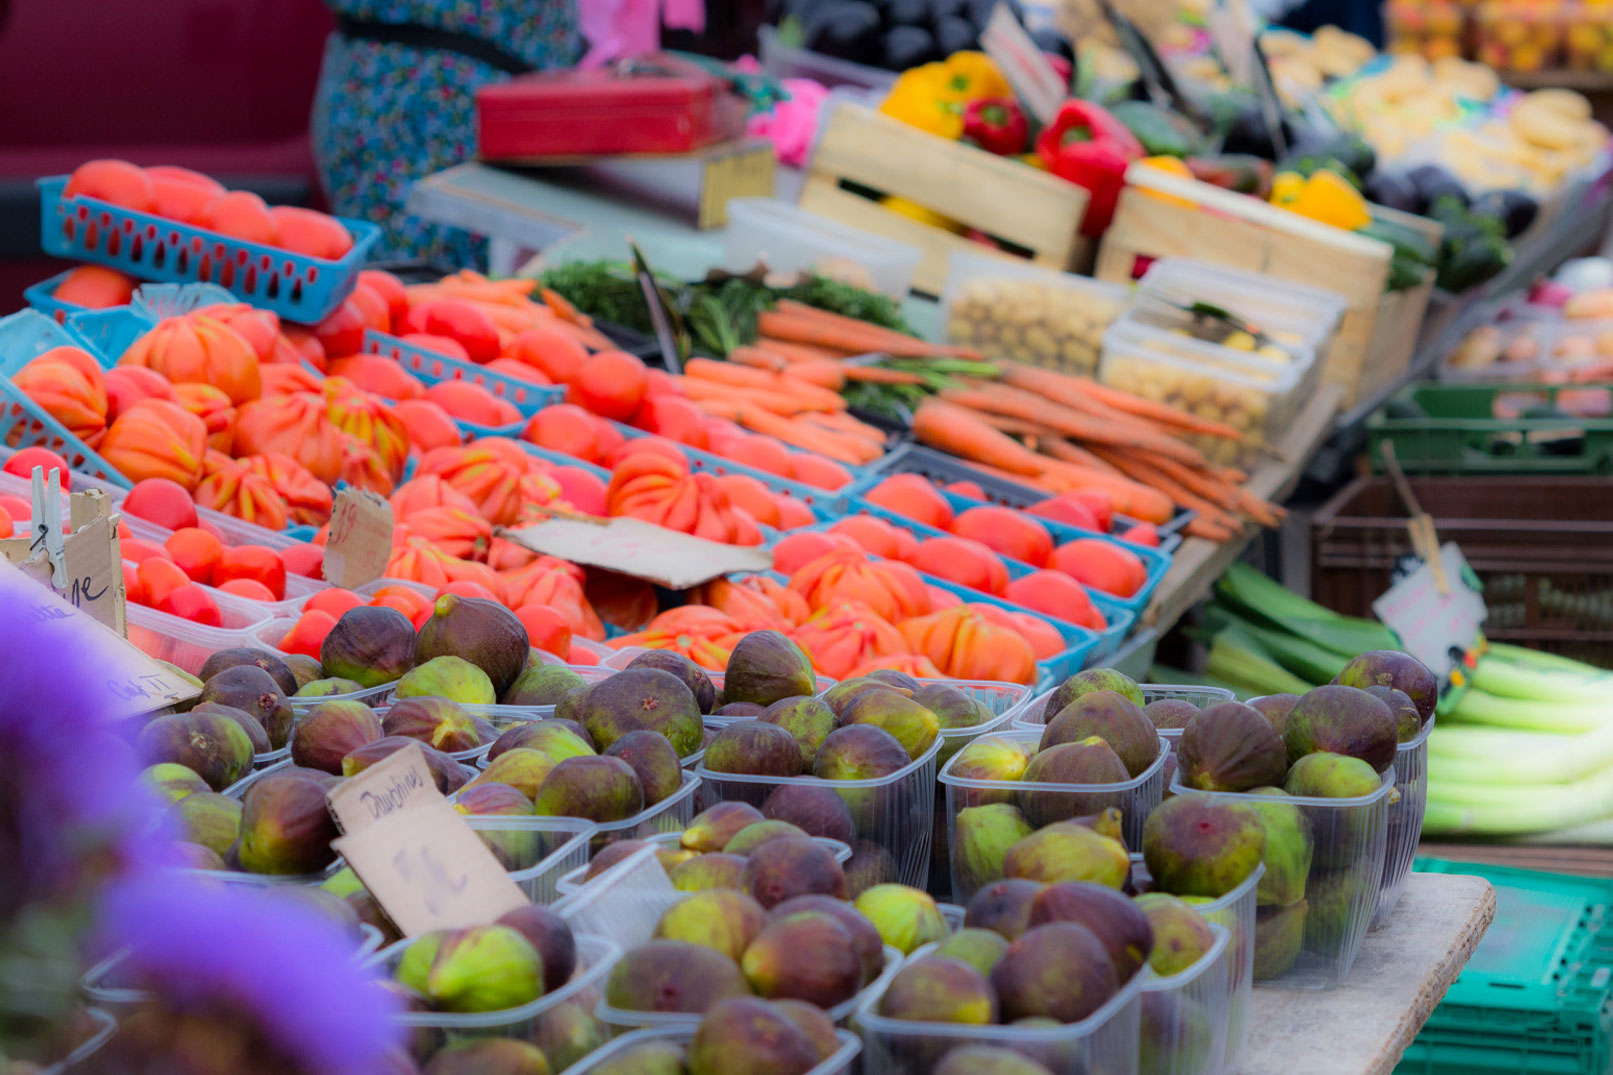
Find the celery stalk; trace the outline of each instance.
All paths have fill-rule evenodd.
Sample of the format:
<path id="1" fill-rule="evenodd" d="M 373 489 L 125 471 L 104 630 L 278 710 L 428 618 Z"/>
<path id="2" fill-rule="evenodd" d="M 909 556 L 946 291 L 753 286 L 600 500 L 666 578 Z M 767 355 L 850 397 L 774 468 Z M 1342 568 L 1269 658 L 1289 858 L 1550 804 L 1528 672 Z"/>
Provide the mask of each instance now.
<path id="1" fill-rule="evenodd" d="M 1217 593 L 1245 614 L 1318 644 L 1348 659 L 1369 651 L 1400 648 L 1399 639 L 1388 628 L 1369 620 L 1343 616 L 1292 592 L 1251 566 L 1239 562 L 1232 565 L 1217 584 Z"/>
<path id="2" fill-rule="evenodd" d="M 1478 661 L 1472 676 L 1473 687 L 1491 694 L 1509 698 L 1548 702 L 1613 702 L 1613 673 L 1583 665 L 1583 671 L 1571 669 L 1553 661 L 1528 660 L 1518 657 L 1488 654 Z"/>
<path id="3" fill-rule="evenodd" d="M 1488 791 L 1498 785 L 1565 784 L 1584 778 L 1613 765 L 1613 722 L 1583 735 L 1566 736 L 1440 725 L 1429 738 L 1429 779 L 1451 784 L 1468 783 Z"/>
<path id="4" fill-rule="evenodd" d="M 1538 832 L 1587 824 L 1613 816 L 1613 766 L 1569 784 L 1539 786 L 1491 787 L 1443 783 L 1430 778 L 1423 829 L 1424 835 L 1496 835 Z"/>

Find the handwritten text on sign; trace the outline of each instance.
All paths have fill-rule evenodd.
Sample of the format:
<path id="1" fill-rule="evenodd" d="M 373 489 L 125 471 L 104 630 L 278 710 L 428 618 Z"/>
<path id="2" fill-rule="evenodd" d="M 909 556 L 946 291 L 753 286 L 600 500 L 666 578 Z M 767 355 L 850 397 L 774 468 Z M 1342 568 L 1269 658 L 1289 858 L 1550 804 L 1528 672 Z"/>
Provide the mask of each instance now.
<path id="1" fill-rule="evenodd" d="M 441 799 L 422 749 L 418 744 L 410 744 L 332 788 L 327 794 L 327 801 L 332 814 L 344 833 L 353 835 L 375 823 L 418 805 Z"/>
<path id="2" fill-rule="evenodd" d="M 1440 548 L 1440 559 L 1450 592 L 1441 594 L 1431 565 L 1424 563 L 1374 602 L 1373 609 L 1379 620 L 1396 633 L 1406 651 L 1423 663 L 1438 677 L 1448 677 L 1457 659 L 1451 654 L 1465 654 L 1478 643 L 1481 626 L 1488 616 L 1484 598 L 1466 583 L 1467 563 L 1456 543 L 1447 543 Z"/>

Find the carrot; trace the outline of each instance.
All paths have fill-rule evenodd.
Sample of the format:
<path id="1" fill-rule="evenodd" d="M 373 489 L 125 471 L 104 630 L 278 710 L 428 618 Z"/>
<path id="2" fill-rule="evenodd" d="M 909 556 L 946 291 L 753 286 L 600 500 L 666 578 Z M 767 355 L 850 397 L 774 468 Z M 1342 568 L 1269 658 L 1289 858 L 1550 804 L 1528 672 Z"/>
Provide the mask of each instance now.
<path id="1" fill-rule="evenodd" d="M 824 348 L 802 343 L 770 338 L 763 334 L 757 341 L 756 345 L 781 356 L 791 363 L 827 359 L 837 360 L 849 357 L 854 353 L 843 349 Z"/>
<path id="2" fill-rule="evenodd" d="M 827 430 L 849 436 L 883 448 L 886 441 L 886 434 L 879 429 L 861 421 L 844 412 L 827 413 L 821 412 L 813 412 L 799 416 L 801 420 Z"/>
<path id="3" fill-rule="evenodd" d="M 834 392 L 802 380 L 793 379 L 788 376 L 726 362 L 701 358 L 693 358 L 684 363 L 684 377 L 705 380 L 731 385 L 799 395 L 803 404 L 797 410 L 840 410 L 846 407 L 845 401 Z"/>
<path id="4" fill-rule="evenodd" d="M 1119 475 L 1120 472 L 1092 453 L 1068 441 L 1056 438 L 1042 438 L 1039 447 L 1043 454 L 1062 461 L 1081 465 Z"/>
<path id="5" fill-rule="evenodd" d="M 1017 437 L 1028 436 L 1057 438 L 1058 432 L 1038 423 L 1000 415 L 977 411 L 977 416 L 987 424 L 1000 431 Z"/>
<path id="6" fill-rule="evenodd" d="M 838 392 L 846 385 L 848 370 L 842 362 L 831 360 L 816 360 L 789 365 L 783 372 L 786 379 L 799 380 L 826 390 Z"/>
<path id="7" fill-rule="evenodd" d="M 1183 409 L 1144 399 L 1089 379 L 1072 377 L 1016 363 L 1000 363 L 999 368 L 1008 383 L 1066 403 L 1073 398 L 1085 398 L 1137 417 L 1150 419 L 1188 431 L 1242 442 L 1248 439 L 1242 431 L 1224 423 L 1201 418 Z"/>
<path id="8" fill-rule="evenodd" d="M 821 406 L 800 398 L 786 391 L 743 386 L 686 376 L 676 381 L 689 399 L 696 401 L 731 399 L 761 406 L 779 415 L 792 416 L 807 411 L 825 409 Z"/>
<path id="9" fill-rule="evenodd" d="M 776 353 L 761 347 L 740 345 L 732 349 L 726 357 L 727 361 L 740 365 L 777 372 L 781 371 L 789 365 L 788 361 Z"/>
<path id="10" fill-rule="evenodd" d="M 1029 392 L 1002 385 L 982 385 L 976 387 L 943 390 L 941 398 L 963 406 L 1024 419 L 1045 425 L 1072 439 L 1115 446 L 1147 448 L 1192 465 L 1203 465 L 1205 460 L 1201 453 L 1184 443 L 1162 433 L 1147 434 L 1128 427 L 1120 427 L 1042 398 Z"/>
<path id="11" fill-rule="evenodd" d="M 741 406 L 737 422 L 755 432 L 772 436 L 789 445 L 851 465 L 859 465 L 871 461 L 864 446 L 849 442 L 838 435 L 814 429 L 798 421 L 772 413 L 765 408 Z"/>
<path id="12" fill-rule="evenodd" d="M 925 401 L 914 415 L 913 428 L 915 436 L 925 443 L 969 461 L 982 463 L 1015 473 L 1039 477 L 1047 468 L 1043 459 L 1020 445 L 966 409 L 931 399 Z"/>
<path id="13" fill-rule="evenodd" d="M 846 365 L 844 368 L 846 380 L 855 382 L 900 385 L 922 385 L 926 382 L 919 374 L 909 371 L 873 366 Z"/>
<path id="14" fill-rule="evenodd" d="M 977 359 L 982 355 L 975 349 L 935 344 L 847 317 L 785 300 L 776 309 L 762 312 L 757 319 L 758 332 L 763 336 L 849 351 L 854 354 L 879 352 L 906 357 L 948 356 Z"/>
<path id="15" fill-rule="evenodd" d="M 1175 503 L 1194 510 L 1212 526 L 1225 527 L 1238 531 L 1242 528 L 1236 519 L 1217 505 L 1193 493 L 1172 480 L 1162 472 L 1129 453 L 1107 449 L 1097 450 L 1099 455 L 1129 477 L 1157 489 Z"/>
<path id="16" fill-rule="evenodd" d="M 580 327 L 589 328 L 593 326 L 592 319 L 583 313 L 573 304 L 557 292 L 549 288 L 541 288 L 540 295 L 543 303 L 562 320 Z"/>
<path id="17" fill-rule="evenodd" d="M 1098 489 L 1109 494 L 1114 510 L 1148 522 L 1161 523 L 1168 521 L 1174 514 L 1172 498 L 1152 483 L 1141 480 L 1123 470 L 1119 476 L 1107 470 L 1054 461 L 1050 461 L 1049 477 L 1061 483 L 1061 491 L 1084 489 Z"/>

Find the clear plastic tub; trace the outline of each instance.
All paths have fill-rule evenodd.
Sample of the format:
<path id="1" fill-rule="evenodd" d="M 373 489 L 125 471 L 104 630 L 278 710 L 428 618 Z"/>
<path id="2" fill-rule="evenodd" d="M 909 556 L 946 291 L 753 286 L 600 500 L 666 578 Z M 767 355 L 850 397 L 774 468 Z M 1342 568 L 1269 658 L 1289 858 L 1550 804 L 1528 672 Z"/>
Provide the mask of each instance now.
<path id="1" fill-rule="evenodd" d="M 929 876 L 932 830 L 933 788 L 941 742 L 939 737 L 923 755 L 888 776 L 864 780 L 831 780 L 808 776 L 786 778 L 714 772 L 701 765 L 695 770 L 702 784 L 704 807 L 723 801 L 744 801 L 761 809 L 773 791 L 784 785 L 823 787 L 838 792 L 851 809 L 859 840 L 883 848 L 891 860 L 886 866 L 887 879 L 923 889 Z"/>
<path id="2" fill-rule="evenodd" d="M 571 818 L 493 815 L 467 815 L 465 819 L 470 828 L 477 833 L 533 903 L 551 904 L 559 897 L 558 881 L 561 876 L 587 863 L 591 841 L 598 828 L 591 821 Z"/>
<path id="3" fill-rule="evenodd" d="M 1398 746 L 1393 770 L 1395 787 L 1400 799 L 1390 808 L 1387 825 L 1385 862 L 1378 904 L 1372 920 L 1372 929 L 1385 923 L 1397 904 L 1417 853 L 1427 798 L 1427 772 L 1428 740 L 1436 722 L 1432 717 L 1415 738 Z"/>
<path id="4" fill-rule="evenodd" d="M 220 627 L 206 626 L 144 606 L 133 604 L 127 605 L 127 639 L 148 656 L 168 662 L 193 675 L 198 672 L 209 657 L 220 650 L 257 644 L 256 629 L 268 620 L 259 603 L 220 592 L 214 596 L 222 618 Z"/>
<path id="5" fill-rule="evenodd" d="M 1233 985 L 1232 968 L 1235 956 L 1229 928 L 1216 923 L 1209 923 L 1214 940 L 1209 951 L 1189 968 L 1165 979 L 1147 971 L 1140 1002 L 1139 1075 L 1201 1075 L 1222 1070 Z"/>
<path id="6" fill-rule="evenodd" d="M 1201 418 L 1226 423 L 1257 441 L 1272 442 L 1286 429 L 1304 398 L 1315 367 L 1315 352 L 1304 347 L 1292 362 L 1278 364 L 1245 352 L 1122 320 L 1105 335 L 1099 377 L 1103 384 L 1157 402 L 1177 406 Z M 1242 446 L 1228 439 L 1202 436 L 1187 439 L 1214 461 L 1232 465 L 1254 459 L 1259 453 L 1258 443 Z"/>
<path id="7" fill-rule="evenodd" d="M 589 1075 L 606 1065 L 617 1061 L 636 1046 L 661 1041 L 688 1043 L 694 1036 L 694 1027 L 670 1027 L 636 1030 L 618 1037 L 565 1070 L 568 1075 Z M 805 1075 L 852 1075 L 862 1046 L 856 1035 L 846 1030 L 838 1030 L 837 1037 L 840 1047 L 833 1055 L 808 1071 Z"/>
<path id="8" fill-rule="evenodd" d="M 947 343 L 976 347 L 990 358 L 1008 358 L 1059 372 L 1090 376 L 1098 367 L 1104 333 L 1124 312 L 1130 290 L 1123 286 L 987 255 L 956 251 L 949 256 L 949 270 L 942 301 Z"/>
<path id="9" fill-rule="evenodd" d="M 560 896 L 565 897 L 582 891 L 593 882 L 585 879 L 591 864 L 585 862 L 574 866 L 558 878 L 557 889 Z M 819 837 L 810 837 L 814 842 L 829 849 L 837 861 L 843 865 L 850 860 L 852 852 L 848 845 L 838 840 Z M 663 851 L 675 851 L 681 848 L 681 833 L 663 833 L 645 838 L 645 842 Z M 682 898 L 683 893 L 679 893 L 677 898 Z"/>
<path id="10" fill-rule="evenodd" d="M 1010 1049 L 1031 1056 L 1052 1071 L 1064 1073 L 1087 1072 L 1137 1073 L 1141 992 L 1150 975 L 1145 970 L 1136 974 L 1106 1003 L 1081 1022 L 1045 1028 L 1039 1027 L 935 1023 L 887 1018 L 877 1012 L 885 990 L 872 991 L 854 1016 L 863 1033 L 863 1075 L 901 1075 L 930 1071 L 950 1049 L 965 1045 L 987 1045 Z M 934 947 L 929 945 L 916 949 L 908 959 L 922 958 Z"/>
<path id="11" fill-rule="evenodd" d="M 1347 301 L 1337 293 L 1299 284 L 1275 277 L 1185 258 L 1165 258 L 1154 261 L 1142 278 L 1128 318 L 1159 327 L 1180 327 L 1188 322 L 1188 314 L 1159 301 L 1160 297 L 1176 303 L 1208 302 L 1224 309 L 1236 317 L 1253 323 L 1282 343 L 1297 343 L 1325 356 L 1347 309 Z"/>
<path id="12" fill-rule="evenodd" d="M 647 1028 L 670 1029 L 684 1027 L 691 1029 L 699 1025 L 701 1015 L 696 1013 L 639 1011 L 616 1008 L 602 1000 L 596 1009 L 596 1014 L 602 1022 L 612 1027 L 627 1030 Z M 903 962 L 903 955 L 899 949 L 887 945 L 884 949 L 884 964 L 880 975 L 844 1002 L 822 1010 L 836 1025 L 844 1027 L 871 994 L 883 992 L 890 979 L 897 973 Z"/>
<path id="13" fill-rule="evenodd" d="M 1137 684 L 1143 696 L 1144 706 L 1155 701 L 1170 698 L 1184 699 L 1200 709 L 1218 702 L 1237 700 L 1234 692 L 1221 688 L 1160 684 Z M 1014 727 L 1031 727 L 1039 729 L 1045 726 L 1047 716 L 1045 709 L 1052 692 L 1048 690 L 1038 695 L 1023 706 L 1013 721 Z M 1160 729 L 1159 733 L 1170 740 L 1172 732 L 1176 729 Z"/>
<path id="14" fill-rule="evenodd" d="M 623 951 L 650 941 L 660 918 L 684 895 L 674 889 L 658 857 L 658 847 L 648 846 L 635 851 L 594 878 L 573 888 L 584 871 L 580 867 L 561 879 L 558 886 L 562 893 L 554 908 L 578 931 L 607 937 Z"/>
<path id="15" fill-rule="evenodd" d="M 404 1027 L 445 1032 L 450 1038 L 496 1037 L 526 1039 L 545 1053 L 555 1071 L 563 1071 L 607 1038 L 593 1013 L 606 975 L 620 951 L 615 944 L 604 938 L 577 931 L 576 940 L 577 963 L 571 978 L 565 985 L 519 1007 L 484 1013 L 408 1012 L 397 1014 L 393 1020 Z M 405 939 L 379 952 L 371 963 L 388 976 L 394 975 L 403 954 L 416 939 Z"/>
<path id="16" fill-rule="evenodd" d="M 1264 865 L 1258 865 L 1251 875 L 1230 892 L 1214 900 L 1194 902 L 1195 909 L 1211 924 L 1222 926 L 1229 931 L 1229 959 L 1226 965 L 1229 981 L 1224 1071 L 1233 1072 L 1239 1069 L 1246 1049 L 1249 1033 L 1257 917 L 1257 890 L 1265 871 Z M 1141 891 L 1151 889 L 1151 881 L 1141 854 L 1133 854 L 1133 882 Z"/>
<path id="17" fill-rule="evenodd" d="M 946 791 L 947 847 L 955 841 L 958 815 L 964 809 L 993 803 L 1012 802 L 1020 805 L 1028 795 L 1035 795 L 1039 814 L 1046 814 L 1048 822 L 1098 814 L 1113 806 L 1121 811 L 1123 839 L 1128 847 L 1141 846 L 1143 825 L 1149 813 L 1159 804 L 1165 786 L 1164 767 L 1169 748 L 1161 739 L 1156 758 L 1143 773 L 1127 781 L 1108 784 L 1059 784 L 1014 780 L 985 780 L 961 778 L 951 773 L 956 756 L 938 776 Z M 967 877 L 952 869 L 951 900 L 965 906 L 980 887 L 1000 878 L 993 877 Z M 1042 733 L 1034 729 L 1010 729 L 996 734 L 1003 738 L 1037 748 Z M 1036 818 L 1027 818 L 1035 828 Z"/>
<path id="18" fill-rule="evenodd" d="M 1297 876 L 1275 873 L 1269 854 L 1255 929 L 1254 975 L 1258 981 L 1280 981 L 1285 988 L 1329 989 L 1345 981 L 1376 909 L 1384 870 L 1390 800 L 1396 790 L 1393 770 L 1385 773 L 1379 788 L 1368 796 L 1338 799 L 1294 796 L 1269 796 L 1197 791 L 1176 783 L 1171 788 L 1173 795 L 1202 795 L 1272 809 L 1294 807 L 1312 836 L 1312 853 L 1302 886 Z M 1267 816 L 1268 839 L 1272 822 Z"/>
<path id="19" fill-rule="evenodd" d="M 743 273 L 753 269 L 760 259 L 770 271 L 792 273 L 808 269 L 901 299 L 906 298 L 921 251 L 909 244 L 850 227 L 837 221 L 775 198 L 735 198 L 728 202 L 728 224 L 724 237 L 724 265 L 730 271 Z"/>

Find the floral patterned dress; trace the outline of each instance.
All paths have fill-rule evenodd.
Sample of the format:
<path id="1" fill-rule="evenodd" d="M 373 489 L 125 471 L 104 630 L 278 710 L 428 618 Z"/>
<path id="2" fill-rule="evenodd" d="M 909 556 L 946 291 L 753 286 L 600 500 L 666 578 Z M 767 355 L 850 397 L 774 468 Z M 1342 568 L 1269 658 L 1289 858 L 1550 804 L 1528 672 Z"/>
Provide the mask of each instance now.
<path id="1" fill-rule="evenodd" d="M 455 266 L 478 266 L 485 261 L 485 243 L 465 232 L 431 224 L 408 215 L 404 207 L 412 181 L 475 156 L 474 93 L 480 86 L 510 77 L 499 69 L 459 53 L 365 39 L 350 39 L 336 32 L 327 44 L 314 106 L 311 129 L 315 158 L 327 196 L 336 214 L 371 220 L 384 228 L 383 238 L 371 255 L 376 260 L 429 260 Z M 587 0 L 325 0 L 339 16 L 381 23 L 404 23 L 476 35 L 541 70 L 572 65 L 582 53 L 574 4 Z"/>

